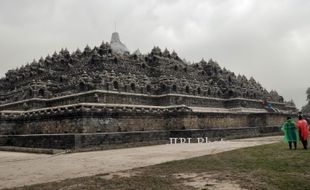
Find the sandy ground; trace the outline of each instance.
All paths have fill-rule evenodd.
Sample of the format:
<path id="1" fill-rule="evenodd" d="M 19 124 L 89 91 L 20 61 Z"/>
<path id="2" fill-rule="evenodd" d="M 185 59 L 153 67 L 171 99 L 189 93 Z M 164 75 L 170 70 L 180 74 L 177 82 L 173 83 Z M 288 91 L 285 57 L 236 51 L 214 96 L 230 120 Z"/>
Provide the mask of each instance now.
<path id="1" fill-rule="evenodd" d="M 98 174 L 114 172 L 140 167 L 157 164 L 168 161 L 184 159 L 205 155 L 217 153 L 236 149 L 240 148 L 272 143 L 281 141 L 281 137 L 276 136 L 274 137 L 265 137 L 215 142 L 204 144 L 172 144 L 149 146 L 133 148 L 100 151 L 53 155 L 22 153 L 0 151 L 0 189 L 4 188 L 8 188 L 47 182 L 62 180 L 69 178 L 73 178 Z"/>

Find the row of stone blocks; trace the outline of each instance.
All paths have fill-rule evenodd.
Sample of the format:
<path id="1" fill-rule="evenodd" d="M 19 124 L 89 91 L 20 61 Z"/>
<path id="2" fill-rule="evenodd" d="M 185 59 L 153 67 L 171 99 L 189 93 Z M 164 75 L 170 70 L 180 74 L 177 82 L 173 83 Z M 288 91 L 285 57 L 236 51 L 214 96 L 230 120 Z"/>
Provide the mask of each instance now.
<path id="1" fill-rule="evenodd" d="M 130 143 L 136 144 L 146 142 L 159 142 L 170 143 L 170 138 L 203 138 L 207 137 L 210 139 L 231 138 L 250 137 L 265 135 L 278 134 L 280 133 L 280 126 L 274 126 L 272 127 L 257 127 L 237 128 L 215 129 L 198 129 L 176 130 L 136 131 L 130 132 L 121 132 L 99 133 L 83 133 L 61 134 L 39 134 L 17 135 L 4 135 L 0 136 L 0 146 L 7 146 L 24 147 L 35 148 L 58 149 L 79 149 L 114 145 Z"/>
<path id="2" fill-rule="evenodd" d="M 35 110 L 25 111 L 4 111 L 0 112 L 0 119 L 10 119 L 25 118 L 29 118 L 44 115 L 44 116 L 51 115 L 55 115 L 59 114 L 61 115 L 67 113 L 88 112 L 111 113 L 144 113 L 149 114 L 147 113 L 158 114 L 169 113 L 192 112 L 192 110 L 184 105 L 172 106 L 134 106 L 114 105 L 100 104 L 94 105 L 96 104 L 79 103 L 81 104 L 76 104 L 72 105 L 55 107 L 51 108 L 44 108 Z"/>
<path id="3" fill-rule="evenodd" d="M 21 111 L 38 109 L 43 108 L 49 108 L 62 107 L 65 105 L 69 105 L 83 103 L 90 103 L 113 104 L 130 104 L 134 105 L 157 106 L 163 106 L 180 105 L 184 104 L 189 107 L 211 107 L 224 108 L 228 109 L 241 107 L 248 108 L 265 109 L 262 101 L 258 100 L 239 98 L 235 98 L 227 99 L 217 98 L 198 96 L 177 94 L 150 95 L 131 93 L 127 93 L 111 91 L 98 90 L 94 90 L 81 93 L 79 93 L 46 99 L 39 98 L 27 99 L 22 101 L 18 101 L 13 103 L 3 104 L 0 105 L 0 111 L 11 110 L 17 110 Z M 273 108 L 286 111 L 296 111 L 296 108 L 294 106 L 290 106 L 284 103 L 275 102 L 271 102 Z"/>

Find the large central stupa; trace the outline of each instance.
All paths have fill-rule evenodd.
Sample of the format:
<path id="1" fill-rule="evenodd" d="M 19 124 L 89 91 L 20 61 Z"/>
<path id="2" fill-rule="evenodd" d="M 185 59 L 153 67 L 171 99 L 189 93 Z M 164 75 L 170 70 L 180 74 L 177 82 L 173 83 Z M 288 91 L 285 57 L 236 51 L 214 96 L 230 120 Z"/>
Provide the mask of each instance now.
<path id="1" fill-rule="evenodd" d="M 197 136 L 201 135 L 211 137 L 259 135 L 260 133 L 276 131 L 285 117 L 296 110 L 295 106 L 287 102 L 275 91 L 269 92 L 252 78 L 248 79 L 244 76 L 236 76 L 233 72 L 220 67 L 218 63 L 212 60 L 189 64 L 182 60 L 177 53 L 155 47 L 147 54 L 136 53 L 131 54 L 125 45 L 120 41 L 119 34 L 115 32 L 112 36 L 111 43 L 103 43 L 98 47 L 91 48 L 87 45 L 83 51 L 77 50 L 71 53 L 65 49 L 14 70 L 9 70 L 4 78 L 0 79 L 0 144 L 8 146 L 20 146 L 50 148 L 80 148 L 105 144 L 124 143 L 146 141 L 167 140 L 172 136 Z"/>
<path id="2" fill-rule="evenodd" d="M 112 35 L 110 44 L 113 51 L 121 54 L 128 53 L 129 53 L 129 51 L 126 46 L 126 45 L 121 42 L 120 39 L 119 34 L 116 32 L 115 31 Z"/>

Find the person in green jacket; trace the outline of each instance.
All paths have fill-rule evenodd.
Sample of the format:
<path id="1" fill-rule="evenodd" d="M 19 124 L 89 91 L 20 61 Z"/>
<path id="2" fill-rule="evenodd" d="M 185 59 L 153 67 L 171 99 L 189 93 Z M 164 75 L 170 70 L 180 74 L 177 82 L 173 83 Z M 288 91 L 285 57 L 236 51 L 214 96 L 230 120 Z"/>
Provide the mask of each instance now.
<path id="1" fill-rule="evenodd" d="M 298 138 L 298 129 L 297 129 L 294 121 L 291 117 L 287 117 L 287 121 L 282 125 L 282 128 L 281 128 L 284 133 L 284 141 L 288 142 L 290 150 L 291 148 L 292 150 L 292 142 L 294 145 L 294 149 L 297 149 L 297 143 L 299 139 Z"/>

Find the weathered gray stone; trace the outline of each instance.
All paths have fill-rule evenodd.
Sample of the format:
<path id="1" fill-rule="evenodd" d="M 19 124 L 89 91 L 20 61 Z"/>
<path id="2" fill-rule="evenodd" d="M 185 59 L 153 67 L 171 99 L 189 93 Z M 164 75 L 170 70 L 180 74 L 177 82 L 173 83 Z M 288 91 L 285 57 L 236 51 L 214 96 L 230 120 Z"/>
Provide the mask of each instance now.
<path id="1" fill-rule="evenodd" d="M 238 131 L 248 134 L 248 130 L 256 132 L 258 127 L 267 130 L 282 123 L 287 115 L 292 115 L 296 110 L 295 106 L 287 102 L 275 91 L 269 92 L 252 78 L 248 79 L 244 76 L 236 75 L 232 72 L 220 67 L 216 61 L 202 59 L 199 63 L 189 64 L 181 59 L 175 51 L 169 52 L 166 48 L 163 52 L 159 47 L 154 47 L 148 55 L 137 52 L 130 54 L 127 48 L 119 39 L 118 33 L 114 33 L 110 43 L 103 43 L 98 47 L 91 48 L 87 45 L 82 53 L 79 49 L 72 53 L 65 49 L 27 65 L 7 72 L 5 77 L 0 79 L 0 135 L 5 135 L 0 138 L 1 144 L 11 146 L 22 146 L 52 148 L 70 148 L 78 146 L 84 147 L 108 143 L 122 143 L 162 139 L 178 134 L 187 135 L 213 130 L 212 136 L 221 136 Z M 266 109 L 266 102 L 273 104 L 271 109 Z M 179 132 L 168 132 L 178 130 Z"/>

